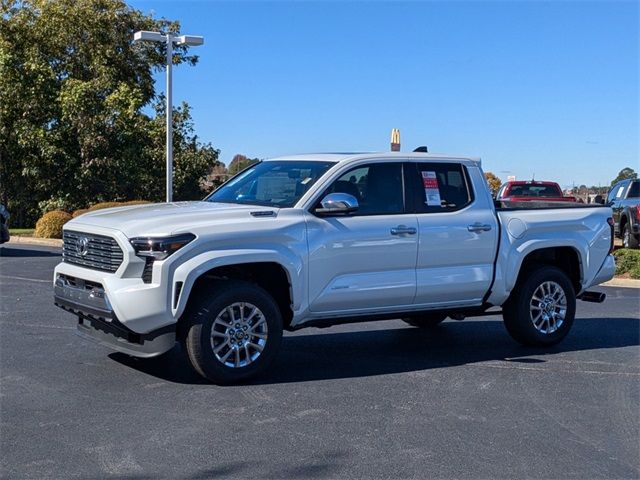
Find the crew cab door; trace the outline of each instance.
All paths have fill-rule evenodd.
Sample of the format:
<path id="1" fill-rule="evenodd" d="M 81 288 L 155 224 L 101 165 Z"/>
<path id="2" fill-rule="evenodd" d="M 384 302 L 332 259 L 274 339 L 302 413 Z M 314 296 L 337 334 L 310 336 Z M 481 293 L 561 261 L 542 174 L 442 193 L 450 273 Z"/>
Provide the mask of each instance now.
<path id="1" fill-rule="evenodd" d="M 403 176 L 403 164 L 399 162 L 375 162 L 356 165 L 338 177 L 318 198 L 316 205 L 306 215 L 307 221 L 309 256 L 309 293 L 310 312 L 337 312 L 409 305 L 413 302 L 416 286 L 415 270 L 418 245 L 418 226 L 415 214 L 407 212 Z M 356 197 L 360 206 L 356 212 L 345 216 L 320 216 L 313 213 L 324 195 L 335 192 L 346 193 Z"/>
<path id="2" fill-rule="evenodd" d="M 477 167 L 467 166 L 454 162 L 435 162 L 429 163 L 412 163 L 407 172 L 407 181 L 410 185 L 419 228 L 419 242 L 417 262 L 417 287 L 415 303 L 433 306 L 462 305 L 479 305 L 491 284 L 498 239 L 498 226 L 494 208 L 481 170 Z"/>

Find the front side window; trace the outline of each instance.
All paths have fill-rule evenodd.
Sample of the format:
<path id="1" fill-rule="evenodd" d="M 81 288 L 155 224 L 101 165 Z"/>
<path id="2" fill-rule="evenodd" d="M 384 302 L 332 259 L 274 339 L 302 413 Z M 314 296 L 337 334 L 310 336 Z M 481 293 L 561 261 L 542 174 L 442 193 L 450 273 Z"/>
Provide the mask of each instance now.
<path id="1" fill-rule="evenodd" d="M 402 163 L 378 163 L 353 168 L 333 182 L 329 188 L 324 191 L 320 198 L 324 198 L 328 193 L 346 193 L 355 197 L 359 205 L 359 209 L 351 215 L 375 215 L 398 214 L 404 212 L 404 201 L 402 171 Z"/>
<path id="2" fill-rule="evenodd" d="M 458 210 L 467 206 L 473 201 L 473 193 L 470 188 L 466 170 L 460 163 L 417 163 L 416 170 L 412 175 L 414 188 L 414 205 L 417 213 L 434 213 Z"/>
<path id="3" fill-rule="evenodd" d="M 334 163 L 319 161 L 266 161 L 255 164 L 224 184 L 209 196 L 205 201 L 214 202 L 257 205 L 281 208 L 293 207 L 302 196 Z"/>

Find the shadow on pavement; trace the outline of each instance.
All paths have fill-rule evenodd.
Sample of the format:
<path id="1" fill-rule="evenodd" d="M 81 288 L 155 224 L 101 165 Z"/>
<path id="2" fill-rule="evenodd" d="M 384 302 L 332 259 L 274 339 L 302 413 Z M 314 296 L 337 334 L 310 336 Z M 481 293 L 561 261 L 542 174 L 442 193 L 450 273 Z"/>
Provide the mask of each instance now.
<path id="1" fill-rule="evenodd" d="M 61 257 L 61 252 L 53 252 L 45 250 L 37 249 L 28 249 L 13 247 L 4 246 L 0 246 L 0 257 L 20 257 L 24 258 L 31 257 Z"/>
<path id="2" fill-rule="evenodd" d="M 453 322 L 449 320 L 434 330 L 422 330 L 410 327 L 395 328 L 390 330 L 363 331 L 285 336 L 280 352 L 274 363 L 266 373 L 250 384 L 271 384 L 360 377 L 418 371 L 497 360 L 526 363 L 545 363 L 542 359 L 518 358 L 539 355 L 640 345 L 640 318 L 621 318 L 595 319 L 577 319 L 568 337 L 561 343 L 549 348 L 524 347 L 512 340 L 506 332 L 501 321 L 493 320 Z M 200 384 L 208 383 L 191 368 L 184 352 L 178 346 L 166 354 L 152 359 L 139 359 L 118 353 L 109 354 L 111 359 L 147 374 L 175 383 Z"/>

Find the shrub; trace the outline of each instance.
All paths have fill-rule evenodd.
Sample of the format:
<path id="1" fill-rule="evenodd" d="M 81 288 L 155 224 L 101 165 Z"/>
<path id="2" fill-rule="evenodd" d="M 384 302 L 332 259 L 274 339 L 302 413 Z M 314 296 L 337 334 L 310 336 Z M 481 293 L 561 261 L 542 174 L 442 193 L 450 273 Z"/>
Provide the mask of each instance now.
<path id="1" fill-rule="evenodd" d="M 629 274 L 630 277 L 636 279 L 640 279 L 640 250 L 626 249 L 619 249 L 614 252 L 614 256 L 616 257 L 616 275 Z"/>
<path id="2" fill-rule="evenodd" d="M 72 214 L 72 218 L 75 218 L 89 211 L 89 209 L 77 209 L 79 210 L 75 210 Z"/>
<path id="3" fill-rule="evenodd" d="M 96 210 L 110 208 L 122 206 L 123 205 L 119 202 L 103 202 L 92 205 L 88 209 L 88 211 L 94 211 Z"/>
<path id="4" fill-rule="evenodd" d="M 62 238 L 62 226 L 68 221 L 72 219 L 71 214 L 60 210 L 55 210 L 45 214 L 37 221 L 34 236 L 42 238 Z"/>
<path id="5" fill-rule="evenodd" d="M 110 202 L 103 202 L 95 204 L 89 207 L 86 211 L 93 211 L 101 209 L 118 207 L 135 205 L 146 204 L 152 203 L 145 200 L 130 200 L 132 201 L 116 202 L 118 201 Z"/>

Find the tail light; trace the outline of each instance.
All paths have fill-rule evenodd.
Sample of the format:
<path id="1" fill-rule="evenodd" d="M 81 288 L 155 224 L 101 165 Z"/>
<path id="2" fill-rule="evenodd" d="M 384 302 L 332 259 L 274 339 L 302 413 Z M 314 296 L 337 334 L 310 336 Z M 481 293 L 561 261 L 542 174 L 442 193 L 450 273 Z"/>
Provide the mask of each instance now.
<path id="1" fill-rule="evenodd" d="M 615 223 L 612 217 L 607 217 L 607 222 L 610 227 L 610 245 L 609 254 L 613 253 L 614 247 L 614 223 Z"/>

